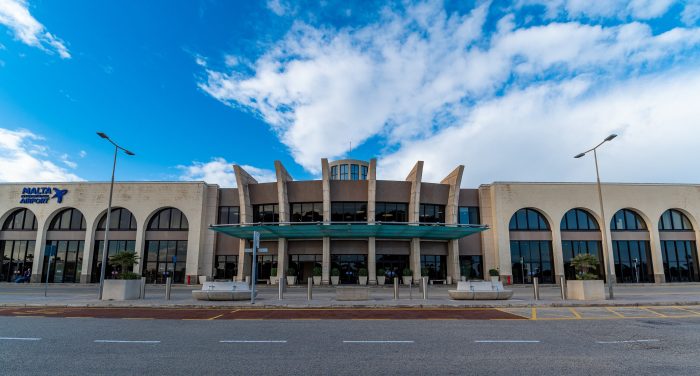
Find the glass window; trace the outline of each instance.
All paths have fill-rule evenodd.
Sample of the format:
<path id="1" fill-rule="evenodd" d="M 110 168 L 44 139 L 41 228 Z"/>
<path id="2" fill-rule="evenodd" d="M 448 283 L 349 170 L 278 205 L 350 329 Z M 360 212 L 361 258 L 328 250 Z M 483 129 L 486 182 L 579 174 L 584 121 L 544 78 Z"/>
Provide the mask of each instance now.
<path id="1" fill-rule="evenodd" d="M 509 229 L 512 231 L 546 231 L 550 229 L 548 223 L 542 214 L 538 211 L 534 209 L 525 208 L 517 211 L 511 218 L 509 225 Z"/>
<path id="2" fill-rule="evenodd" d="M 402 203 L 377 202 L 375 206 L 375 221 L 382 222 L 407 222 L 408 203 Z"/>
<path id="3" fill-rule="evenodd" d="M 659 230 L 666 231 L 692 231 L 693 228 L 687 216 L 680 211 L 675 209 L 669 209 L 663 213 L 659 221 Z"/>
<path id="4" fill-rule="evenodd" d="M 459 207 L 459 214 L 458 223 L 463 224 L 480 224 L 480 214 L 479 207 L 473 206 L 468 207 Z"/>
<path id="5" fill-rule="evenodd" d="M 44 256 L 42 274 L 42 281 L 46 281 L 46 273 L 49 272 L 49 281 L 55 283 L 74 283 L 80 281 L 80 273 L 82 265 L 84 242 L 81 240 L 55 240 L 46 242 L 46 247 L 55 247 L 56 253 L 51 266 L 51 270 L 48 270 L 48 266 L 49 256 L 46 252 Z"/>
<path id="6" fill-rule="evenodd" d="M 647 241 L 616 241 L 612 241 L 616 278 L 618 283 L 650 283 L 654 282 L 654 278 L 650 252 L 650 248 Z"/>
<path id="7" fill-rule="evenodd" d="M 25 208 L 14 210 L 14 212 L 4 221 L 2 228 L 2 230 L 37 230 L 37 224 L 36 219 L 32 211 Z"/>
<path id="8" fill-rule="evenodd" d="M 50 226 L 49 230 L 63 230 L 76 231 L 85 230 L 86 224 L 83 216 L 81 212 L 76 209 L 70 208 L 69 209 L 65 209 L 56 215 L 53 219 Z"/>
<path id="9" fill-rule="evenodd" d="M 419 222 L 426 223 L 445 223 L 445 205 L 429 204 L 420 204 L 420 211 Z"/>
<path id="10" fill-rule="evenodd" d="M 333 180 L 337 180 L 338 178 L 338 166 L 336 165 L 332 166 L 331 167 L 331 174 L 330 179 Z"/>
<path id="11" fill-rule="evenodd" d="M 256 223 L 272 223 L 279 222 L 279 211 L 278 204 L 262 204 L 258 205 L 253 205 L 253 221 Z"/>
<path id="12" fill-rule="evenodd" d="M 363 180 L 367 180 L 368 167 L 366 166 L 362 166 L 360 167 L 361 171 L 361 174 L 360 179 Z"/>
<path id="13" fill-rule="evenodd" d="M 438 279 L 438 280 L 446 278 L 446 256 L 432 255 L 421 255 L 421 276 L 428 276 L 432 280 Z"/>
<path id="14" fill-rule="evenodd" d="M 343 164 L 341 165 L 340 166 L 340 175 L 339 180 L 348 180 L 348 165 L 344 164 Z"/>
<path id="15" fill-rule="evenodd" d="M 167 276 L 173 277 L 173 282 L 178 283 L 184 283 L 185 279 L 185 270 L 187 255 L 187 240 L 172 241 L 160 240 L 151 240 L 146 242 L 146 248 L 148 251 L 145 262 L 146 267 L 144 268 L 143 273 L 149 283 L 165 283 Z"/>
<path id="16" fill-rule="evenodd" d="M 616 231 L 633 231 L 646 230 L 646 225 L 644 221 L 635 211 L 627 209 L 621 209 L 613 216 L 613 220 L 611 222 L 611 230 Z"/>
<path id="17" fill-rule="evenodd" d="M 366 202 L 333 202 L 331 205 L 331 221 L 336 222 L 360 222 L 367 223 L 367 206 Z"/>
<path id="18" fill-rule="evenodd" d="M 513 279 L 514 283 L 532 283 L 534 277 L 538 277 L 539 283 L 554 283 L 552 253 L 551 242 L 547 241 L 510 241 L 512 269 Z"/>
<path id="19" fill-rule="evenodd" d="M 240 216 L 239 211 L 239 206 L 220 206 L 219 209 L 218 221 L 217 224 L 238 224 Z"/>
<path id="20" fill-rule="evenodd" d="M 560 227 L 562 231 L 589 231 L 600 230 L 597 222 L 590 213 L 585 210 L 581 209 L 571 209 L 566 213 L 562 219 Z"/>
<path id="21" fill-rule="evenodd" d="M 179 209 L 173 208 L 165 208 L 157 212 L 152 218 L 147 226 L 148 230 L 188 230 L 188 222 L 185 215 Z"/>
<path id="22" fill-rule="evenodd" d="M 351 180 L 359 180 L 359 165 L 355 164 L 351 164 Z"/>
<path id="23" fill-rule="evenodd" d="M 291 213 L 290 218 L 291 222 L 319 222 L 323 220 L 323 204 L 320 202 L 316 202 L 312 203 L 294 203 L 290 204 Z"/>
<path id="24" fill-rule="evenodd" d="M 124 208 L 114 208 L 111 210 L 110 225 L 110 231 L 114 230 L 119 231 L 136 231 L 136 222 L 131 212 Z M 98 223 L 97 229 L 101 231 L 105 231 L 107 215 L 106 212 L 101 218 Z"/>

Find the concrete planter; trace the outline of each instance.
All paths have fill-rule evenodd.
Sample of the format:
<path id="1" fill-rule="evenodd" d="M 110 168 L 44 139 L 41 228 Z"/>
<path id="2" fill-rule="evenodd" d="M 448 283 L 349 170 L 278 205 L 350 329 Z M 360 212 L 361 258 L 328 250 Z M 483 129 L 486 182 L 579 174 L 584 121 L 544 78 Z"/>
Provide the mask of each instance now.
<path id="1" fill-rule="evenodd" d="M 384 276 L 379 276 L 378 275 L 377 280 L 378 285 L 385 285 L 386 279 L 386 277 Z"/>
<path id="2" fill-rule="evenodd" d="M 316 285 L 321 285 L 322 277 L 320 276 L 313 276 L 313 284 Z"/>
<path id="3" fill-rule="evenodd" d="M 447 276 L 446 279 L 446 284 L 451 285 L 452 283 L 452 276 Z"/>
<path id="4" fill-rule="evenodd" d="M 499 276 L 490 276 L 490 279 L 492 283 L 500 282 L 499 281 Z"/>
<path id="5" fill-rule="evenodd" d="M 287 276 L 286 279 L 288 285 L 291 286 L 296 284 L 296 276 Z"/>
<path id="6" fill-rule="evenodd" d="M 270 280 L 270 284 L 273 285 L 277 285 L 279 280 L 279 277 L 275 276 L 272 276 L 268 279 Z"/>
<path id="7" fill-rule="evenodd" d="M 604 300 L 605 298 L 604 280 L 571 280 L 566 283 L 567 298 L 573 300 Z"/>
<path id="8" fill-rule="evenodd" d="M 207 276 L 198 276 L 198 280 L 200 285 L 205 283 L 206 281 L 207 283 Z"/>
<path id="9" fill-rule="evenodd" d="M 118 301 L 139 299 L 141 290 L 141 280 L 105 280 L 102 300 L 118 300 Z"/>
<path id="10" fill-rule="evenodd" d="M 331 282 L 333 286 L 335 286 L 339 284 L 339 276 L 331 276 L 330 279 L 331 277 Z"/>
<path id="11" fill-rule="evenodd" d="M 411 284 L 412 280 L 412 276 L 402 276 L 402 280 L 404 285 L 408 285 Z"/>
<path id="12" fill-rule="evenodd" d="M 367 285 L 368 279 L 368 277 L 366 276 L 360 276 L 359 279 L 359 284 L 362 285 Z"/>

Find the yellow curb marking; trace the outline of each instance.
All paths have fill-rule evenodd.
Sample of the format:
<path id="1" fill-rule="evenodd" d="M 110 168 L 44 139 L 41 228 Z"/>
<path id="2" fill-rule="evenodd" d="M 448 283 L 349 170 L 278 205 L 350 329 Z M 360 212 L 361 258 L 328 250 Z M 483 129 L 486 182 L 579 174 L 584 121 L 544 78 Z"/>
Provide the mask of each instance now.
<path id="1" fill-rule="evenodd" d="M 673 308 L 684 311 L 692 313 L 695 315 L 700 316 L 700 312 L 699 312 L 685 308 L 678 306 L 674 306 L 671 308 Z"/>
<path id="2" fill-rule="evenodd" d="M 658 316 L 659 317 L 661 317 L 668 318 L 669 316 L 653 310 L 649 308 L 645 307 L 638 307 L 642 310 L 649 312 Z"/>
<path id="3" fill-rule="evenodd" d="M 531 318 L 529 319 L 533 320 L 537 320 L 537 309 L 534 307 L 532 307 L 531 310 Z"/>
<path id="4" fill-rule="evenodd" d="M 569 311 L 573 314 L 576 319 L 581 319 L 582 317 L 573 307 L 569 307 Z"/>
<path id="5" fill-rule="evenodd" d="M 621 318 L 627 318 L 624 315 L 614 310 L 610 307 L 605 307 L 605 309 L 617 316 Z"/>
<path id="6" fill-rule="evenodd" d="M 209 320 L 214 320 L 218 318 L 223 316 L 225 314 L 219 314 L 219 315 L 206 319 Z"/>
<path id="7" fill-rule="evenodd" d="M 152 320 L 155 318 L 149 317 L 135 317 L 133 318 L 123 318 L 121 319 L 130 320 Z"/>

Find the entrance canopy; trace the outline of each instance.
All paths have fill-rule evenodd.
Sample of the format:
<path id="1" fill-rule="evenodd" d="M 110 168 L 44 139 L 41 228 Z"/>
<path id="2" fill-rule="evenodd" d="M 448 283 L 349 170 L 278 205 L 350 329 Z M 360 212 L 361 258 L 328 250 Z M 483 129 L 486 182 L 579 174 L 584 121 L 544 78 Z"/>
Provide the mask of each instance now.
<path id="1" fill-rule="evenodd" d="M 429 240 L 455 240 L 476 233 L 487 230 L 489 226 L 483 225 L 407 223 L 386 223 L 376 222 L 372 224 L 364 222 L 332 222 L 328 223 L 320 222 L 295 222 L 291 223 L 261 223 L 239 224 L 210 225 L 211 230 L 223 233 L 236 238 L 252 240 L 254 231 L 260 232 L 261 239 L 267 240 L 280 238 L 295 239 L 303 239 L 329 237 L 336 238 L 363 238 L 374 237 L 388 239 L 404 239 L 419 238 Z"/>

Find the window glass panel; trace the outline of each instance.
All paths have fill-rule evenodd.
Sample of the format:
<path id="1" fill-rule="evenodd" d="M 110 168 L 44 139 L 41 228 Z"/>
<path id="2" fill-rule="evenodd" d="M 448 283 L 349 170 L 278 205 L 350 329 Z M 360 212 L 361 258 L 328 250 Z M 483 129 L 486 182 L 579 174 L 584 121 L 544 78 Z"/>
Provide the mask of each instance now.
<path id="1" fill-rule="evenodd" d="M 10 228 L 19 230 L 24 228 L 24 223 L 26 210 L 20 210 L 16 212 L 15 211 L 13 223 Z"/>
<path id="2" fill-rule="evenodd" d="M 171 212 L 170 219 L 170 223 L 168 227 L 170 229 L 179 229 L 181 225 L 181 212 L 178 210 L 172 209 Z"/>
<path id="3" fill-rule="evenodd" d="M 156 228 L 161 229 L 168 229 L 170 225 L 170 221 L 171 209 L 166 209 L 161 212 L 159 216 L 159 220 L 158 224 Z"/>
<path id="4" fill-rule="evenodd" d="M 587 212 L 586 212 L 582 210 L 578 209 L 576 210 L 577 216 L 577 226 L 576 228 L 580 230 L 587 230 L 592 229 L 589 226 L 588 216 Z"/>
<path id="5" fill-rule="evenodd" d="M 59 228 L 62 230 L 66 230 L 70 229 L 71 225 L 71 219 L 72 209 L 69 209 L 64 211 L 61 215 L 60 226 Z"/>

